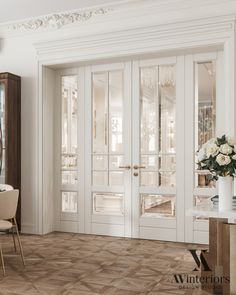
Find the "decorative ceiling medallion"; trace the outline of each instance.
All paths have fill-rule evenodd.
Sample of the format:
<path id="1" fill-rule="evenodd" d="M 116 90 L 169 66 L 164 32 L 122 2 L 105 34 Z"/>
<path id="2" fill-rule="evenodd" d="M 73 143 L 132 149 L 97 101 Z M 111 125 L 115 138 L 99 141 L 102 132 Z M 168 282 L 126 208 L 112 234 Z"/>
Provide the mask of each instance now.
<path id="1" fill-rule="evenodd" d="M 103 15 L 107 14 L 107 13 L 113 9 L 110 8 L 98 8 L 100 9 L 96 9 L 88 11 L 73 12 L 63 13 L 57 13 L 33 19 L 26 21 L 13 24 L 9 25 L 9 29 L 12 30 L 18 30 L 22 29 L 27 30 L 36 30 L 44 28 L 50 28 L 59 29 L 67 25 L 74 24 L 82 22 L 84 22 L 90 19 L 94 16 Z"/>

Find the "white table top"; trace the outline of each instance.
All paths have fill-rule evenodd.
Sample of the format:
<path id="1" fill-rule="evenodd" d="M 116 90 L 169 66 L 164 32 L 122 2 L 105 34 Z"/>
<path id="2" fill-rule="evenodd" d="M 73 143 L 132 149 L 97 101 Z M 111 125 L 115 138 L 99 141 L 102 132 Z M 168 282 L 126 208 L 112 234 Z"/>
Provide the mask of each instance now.
<path id="1" fill-rule="evenodd" d="M 210 206 L 195 206 L 197 207 L 193 207 L 193 209 L 188 209 L 186 215 L 189 216 L 197 216 L 206 217 L 211 218 L 209 217 L 216 218 L 227 218 L 229 223 L 236 223 L 236 210 L 224 211 L 220 211 L 217 209 Z"/>

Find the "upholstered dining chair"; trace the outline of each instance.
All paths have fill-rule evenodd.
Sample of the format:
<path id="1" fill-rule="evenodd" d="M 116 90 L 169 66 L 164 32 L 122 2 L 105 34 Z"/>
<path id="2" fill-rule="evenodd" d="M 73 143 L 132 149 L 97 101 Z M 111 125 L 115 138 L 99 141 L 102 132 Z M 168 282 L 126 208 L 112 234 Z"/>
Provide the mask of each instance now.
<path id="1" fill-rule="evenodd" d="M 19 233 L 17 224 L 16 219 L 16 213 L 19 194 L 19 190 L 10 190 L 8 191 L 0 192 L 0 231 L 3 231 L 12 230 L 15 249 L 16 249 L 14 234 L 14 230 L 16 233 L 19 245 L 20 252 L 23 265 L 25 266 L 25 261 Z M 2 266 L 4 276 L 5 274 L 5 268 L 3 254 L 2 249 L 0 244 L 0 251 Z"/>

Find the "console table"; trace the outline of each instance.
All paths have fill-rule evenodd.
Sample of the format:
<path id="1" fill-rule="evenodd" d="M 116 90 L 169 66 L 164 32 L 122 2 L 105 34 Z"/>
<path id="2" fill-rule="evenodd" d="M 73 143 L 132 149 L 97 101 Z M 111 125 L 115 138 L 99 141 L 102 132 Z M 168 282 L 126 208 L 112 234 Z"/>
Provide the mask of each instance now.
<path id="1" fill-rule="evenodd" d="M 214 282 L 207 282 L 202 283 L 202 289 L 210 294 L 236 295 L 236 210 L 225 212 L 220 212 L 217 210 L 212 208 L 195 207 L 191 212 L 192 216 L 196 216 L 209 217 L 209 251 L 204 254 L 209 266 L 210 266 L 211 271 L 204 271 L 204 269 L 201 270 L 201 276 L 213 276 Z M 223 278 L 223 281 L 222 281 L 217 278 Z M 226 280 L 230 277 L 230 281 Z"/>

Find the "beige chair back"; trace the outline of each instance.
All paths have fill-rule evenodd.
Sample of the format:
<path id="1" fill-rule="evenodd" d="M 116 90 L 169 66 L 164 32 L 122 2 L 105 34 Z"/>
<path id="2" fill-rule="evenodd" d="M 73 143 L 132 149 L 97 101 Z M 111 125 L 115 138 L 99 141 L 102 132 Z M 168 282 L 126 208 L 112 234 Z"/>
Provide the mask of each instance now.
<path id="1" fill-rule="evenodd" d="M 19 194 L 19 190 L 9 190 L 11 191 L 0 192 L 0 219 L 10 219 L 15 217 L 16 213 L 18 200 Z"/>

